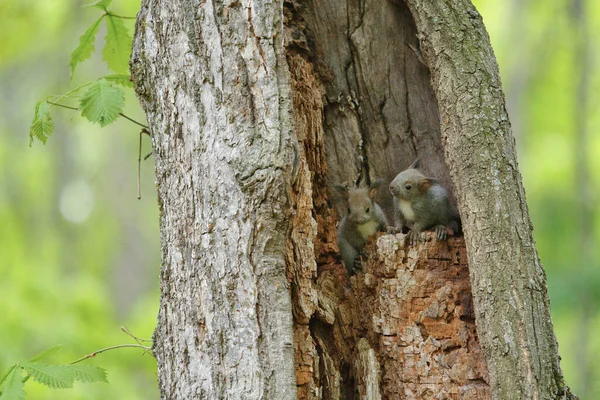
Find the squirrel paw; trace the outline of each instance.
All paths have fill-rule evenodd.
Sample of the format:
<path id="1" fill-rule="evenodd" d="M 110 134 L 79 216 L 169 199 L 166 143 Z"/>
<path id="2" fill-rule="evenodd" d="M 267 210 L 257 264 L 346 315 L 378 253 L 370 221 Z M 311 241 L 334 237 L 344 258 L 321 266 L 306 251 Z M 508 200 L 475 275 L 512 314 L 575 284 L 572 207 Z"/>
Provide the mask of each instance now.
<path id="1" fill-rule="evenodd" d="M 388 226 L 387 228 L 387 232 L 388 234 L 392 234 L 401 233 L 402 232 L 402 228 L 397 228 L 394 226 Z"/>
<path id="2" fill-rule="evenodd" d="M 438 241 L 442 241 L 447 239 L 448 234 L 446 226 L 442 225 L 439 225 L 434 228 L 434 229 Z"/>
<path id="3" fill-rule="evenodd" d="M 417 232 L 413 230 L 412 230 L 408 233 L 408 237 L 410 245 L 414 246 L 418 244 L 418 243 L 422 241 L 421 232 Z"/>
<path id="4" fill-rule="evenodd" d="M 354 275 L 357 271 L 361 271 L 362 269 L 362 260 L 361 255 L 354 260 L 353 267 L 353 273 Z"/>
<path id="5" fill-rule="evenodd" d="M 449 225 L 449 227 L 452 231 L 452 235 L 458 235 L 461 233 L 461 229 L 459 223 L 455 221 L 452 221 Z"/>

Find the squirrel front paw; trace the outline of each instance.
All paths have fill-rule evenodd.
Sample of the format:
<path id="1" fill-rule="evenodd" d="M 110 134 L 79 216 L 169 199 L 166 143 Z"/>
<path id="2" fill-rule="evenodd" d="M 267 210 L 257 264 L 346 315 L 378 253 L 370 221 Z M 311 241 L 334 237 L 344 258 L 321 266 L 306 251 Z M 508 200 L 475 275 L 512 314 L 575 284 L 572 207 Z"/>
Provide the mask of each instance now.
<path id="1" fill-rule="evenodd" d="M 362 256 L 365 253 L 361 252 L 361 256 L 360 254 L 354 261 L 351 275 L 353 275 L 359 271 L 363 270 L 362 269 Z"/>
<path id="2" fill-rule="evenodd" d="M 408 234 L 408 236 L 409 242 L 411 246 L 415 246 L 416 245 L 423 240 L 420 231 L 418 232 L 414 230 L 411 230 Z"/>
<path id="3" fill-rule="evenodd" d="M 436 237 L 438 241 L 442 241 L 447 239 L 448 234 L 446 226 L 442 225 L 439 225 L 434 227 L 434 230 L 436 234 Z"/>

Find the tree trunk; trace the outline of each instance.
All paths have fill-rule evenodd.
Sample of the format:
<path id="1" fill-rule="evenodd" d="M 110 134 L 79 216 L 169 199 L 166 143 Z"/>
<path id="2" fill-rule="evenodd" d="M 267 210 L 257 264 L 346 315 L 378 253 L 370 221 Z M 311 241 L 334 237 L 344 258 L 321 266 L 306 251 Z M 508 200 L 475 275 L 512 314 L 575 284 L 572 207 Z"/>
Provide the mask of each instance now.
<path id="1" fill-rule="evenodd" d="M 157 327 L 154 336 L 154 352 L 158 360 L 160 390 L 164 398 L 293 399 L 296 395 L 293 356 L 292 308 L 285 268 L 285 252 L 290 213 L 290 193 L 296 145 L 292 128 L 290 86 L 281 37 L 282 9 L 276 4 L 252 4 L 185 1 L 143 2 L 138 18 L 132 66 L 137 92 L 151 127 L 158 190 L 162 249 L 161 300 Z"/>
<path id="2" fill-rule="evenodd" d="M 151 127 L 160 208 L 162 245 L 161 302 L 154 342 L 162 398 L 301 399 L 473 398 L 511 398 L 544 399 L 567 398 L 550 318 L 545 276 L 536 253 L 496 65 L 481 19 L 469 2 L 380 1 L 234 2 L 185 0 L 154 2 L 144 0 L 138 17 L 132 60 L 132 78 Z M 362 272 L 348 282 L 336 249 L 336 222 L 342 211 L 329 196 L 330 183 L 384 178 L 387 182 L 419 156 L 426 171 L 454 189 L 464 224 L 465 242 L 454 237 L 446 244 L 431 240 L 415 249 L 406 246 L 403 235 L 383 235 L 371 246 Z M 379 201 L 391 215 L 391 196 L 383 189 Z"/>
<path id="3" fill-rule="evenodd" d="M 478 330 L 488 365 L 494 399 L 514 398 L 516 392 L 521 398 L 546 399 L 571 398 L 560 368 L 557 344 L 552 325 L 545 273 L 540 263 L 532 235 L 532 230 L 520 174 L 518 170 L 514 140 L 512 136 L 496 61 L 480 16 L 468 0 L 455 0 L 451 6 L 442 2 L 431 3 L 415 0 L 407 0 L 416 23 L 426 61 L 432 71 L 432 82 L 439 105 L 445 154 L 455 186 L 466 239 Z"/>

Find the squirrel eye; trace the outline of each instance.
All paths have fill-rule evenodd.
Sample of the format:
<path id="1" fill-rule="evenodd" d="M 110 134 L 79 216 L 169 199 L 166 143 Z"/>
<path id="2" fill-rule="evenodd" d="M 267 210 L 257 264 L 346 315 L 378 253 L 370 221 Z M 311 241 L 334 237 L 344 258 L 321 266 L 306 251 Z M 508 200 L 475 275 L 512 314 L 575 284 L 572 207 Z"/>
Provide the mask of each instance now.
<path id="1" fill-rule="evenodd" d="M 365 211 L 367 212 L 365 213 L 369 213 L 370 212 L 370 208 L 368 206 Z"/>
<path id="2" fill-rule="evenodd" d="M 407 185 L 405 186 L 406 190 L 410 190 L 411 189 L 411 185 Z"/>
<path id="3" fill-rule="evenodd" d="M 349 207 L 347 210 L 350 215 L 351 211 Z"/>

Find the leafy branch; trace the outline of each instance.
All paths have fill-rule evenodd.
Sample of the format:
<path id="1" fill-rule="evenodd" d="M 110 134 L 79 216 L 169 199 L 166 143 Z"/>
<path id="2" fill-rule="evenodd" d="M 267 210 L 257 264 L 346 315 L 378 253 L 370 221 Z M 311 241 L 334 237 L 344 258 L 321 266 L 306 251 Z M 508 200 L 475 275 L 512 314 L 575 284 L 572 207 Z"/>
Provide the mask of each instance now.
<path id="1" fill-rule="evenodd" d="M 75 364 L 90 358 L 92 358 L 99 354 L 112 350 L 123 348 L 140 348 L 147 352 L 151 352 L 151 347 L 147 346 L 144 346 L 140 344 L 121 344 L 119 345 L 112 346 L 98 350 L 97 350 L 74 361 L 70 364 Z"/>
<path id="2" fill-rule="evenodd" d="M 128 73 L 128 63 L 132 47 L 132 38 L 129 34 L 122 19 L 134 19 L 134 17 L 126 17 L 117 15 L 109 11 L 108 8 L 112 0 L 103 0 L 87 5 L 87 7 L 96 7 L 104 12 L 86 31 L 80 38 L 80 43 L 71 55 L 70 65 L 71 67 L 71 81 L 73 80 L 75 71 L 78 64 L 88 59 L 94 51 L 94 47 L 95 37 L 102 21 L 106 21 L 107 35 L 106 33 L 104 47 L 102 51 L 103 59 L 106 63 L 109 69 L 117 73 Z"/>
<path id="3" fill-rule="evenodd" d="M 78 111 L 92 123 L 99 123 L 102 128 L 115 121 L 119 116 L 141 127 L 138 161 L 138 199 L 141 198 L 140 190 L 141 144 L 143 134 L 150 135 L 148 126 L 131 118 L 123 113 L 125 95 L 124 90 L 114 85 L 132 88 L 133 84 L 130 79 L 128 62 L 130 57 L 132 46 L 132 39 L 123 21 L 135 18 L 115 14 L 107 9 L 113 0 L 102 0 L 86 5 L 86 7 L 94 7 L 103 11 L 99 18 L 91 25 L 79 39 L 79 44 L 72 53 L 69 64 L 71 72 L 69 77 L 72 82 L 78 65 L 89 58 L 95 49 L 95 38 L 102 22 L 106 22 L 107 33 L 102 51 L 102 59 L 115 74 L 107 75 L 77 87 L 61 95 L 49 96 L 36 104 L 33 120 L 30 127 L 30 147 L 35 139 L 45 144 L 55 128 L 50 111 L 54 107 L 58 107 Z M 79 99 L 78 108 L 60 103 L 65 99 L 75 98 Z M 77 95 L 84 88 L 85 92 L 81 96 Z"/>
<path id="4" fill-rule="evenodd" d="M 137 343 L 123 344 L 112 346 L 95 351 L 68 364 L 50 364 L 41 362 L 51 357 L 60 351 L 61 346 L 55 346 L 40 353 L 26 361 L 20 361 L 11 366 L 5 374 L 0 379 L 0 400 L 24 400 L 26 395 L 24 388 L 25 383 L 31 378 L 47 387 L 57 389 L 72 388 L 75 381 L 79 381 L 84 383 L 101 382 L 108 383 L 106 370 L 100 367 L 89 365 L 76 365 L 83 361 L 105 352 L 122 348 L 138 348 L 143 349 L 145 353 L 151 353 L 151 346 L 146 346 L 141 343 L 148 341 L 135 336 L 124 327 L 120 329 L 136 340 Z"/>
<path id="5" fill-rule="evenodd" d="M 100 78 L 94 82 L 88 83 L 61 95 L 49 96 L 44 100 L 38 102 L 35 109 L 34 118 L 30 127 L 30 147 L 35 138 L 45 144 L 48 138 L 54 129 L 54 124 L 49 110 L 54 106 L 81 112 L 83 116 L 93 123 L 98 123 L 103 127 L 115 121 L 120 116 L 141 127 L 148 129 L 146 125 L 133 119 L 122 112 L 124 105 L 125 95 L 123 90 L 114 86 L 111 82 L 122 84 L 129 77 L 125 75 L 109 75 Z M 80 97 L 79 106 L 75 107 L 62 104 L 57 101 L 75 97 Z M 75 95 L 84 88 L 88 88 L 81 96 Z"/>
<path id="6" fill-rule="evenodd" d="M 101 0 L 86 6 L 98 8 L 103 11 L 99 18 L 91 25 L 79 39 L 79 44 L 72 53 L 69 64 L 71 71 L 70 78 L 72 83 L 77 65 L 90 58 L 95 49 L 95 38 L 102 22 L 105 21 L 107 32 L 104 46 L 102 50 L 102 59 L 115 74 L 107 75 L 92 82 L 87 83 L 58 96 L 50 96 L 36 104 L 33 121 L 30 127 L 30 147 L 35 138 L 45 144 L 48 138 L 54 130 L 54 124 L 50 112 L 53 106 L 65 108 L 81 112 L 81 115 L 93 123 L 98 123 L 103 127 L 113 122 L 120 116 L 147 130 L 147 126 L 123 114 L 125 95 L 124 91 L 115 85 L 126 87 L 133 87 L 130 80 L 128 63 L 132 47 L 132 38 L 122 20 L 134 18 L 113 14 L 108 8 L 112 0 Z M 79 97 L 79 107 L 66 106 L 58 102 L 68 98 Z M 82 89 L 86 91 L 80 96 L 76 96 Z"/>

